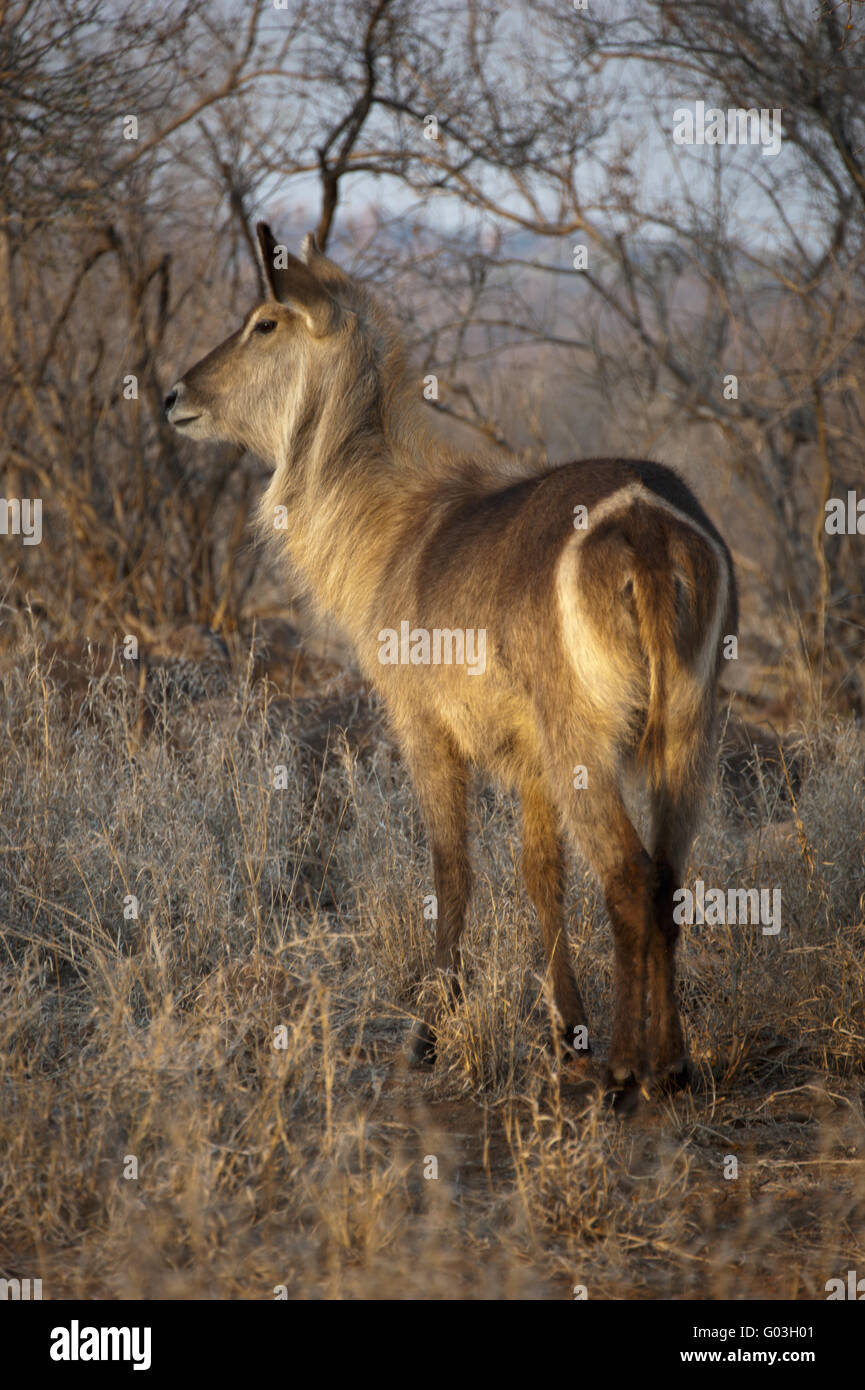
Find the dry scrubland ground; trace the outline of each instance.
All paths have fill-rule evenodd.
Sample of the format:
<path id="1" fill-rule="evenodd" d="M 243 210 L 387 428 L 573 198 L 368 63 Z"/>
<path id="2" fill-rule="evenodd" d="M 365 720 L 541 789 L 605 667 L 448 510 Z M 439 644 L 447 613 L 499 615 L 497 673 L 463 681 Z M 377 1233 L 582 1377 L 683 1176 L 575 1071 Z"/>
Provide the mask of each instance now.
<path id="1" fill-rule="evenodd" d="M 475 823 L 476 888 L 466 944 L 466 997 L 443 1025 L 440 1063 L 432 1075 L 407 1074 L 400 1059 L 406 1023 L 431 955 L 432 927 L 421 914 L 430 885 L 425 842 L 407 779 L 368 697 L 347 679 L 319 699 L 272 699 L 239 673 L 226 693 L 192 702 L 168 683 L 143 727 L 135 685 L 109 673 L 69 691 L 29 651 L 3 674 L 0 750 L 0 1068 L 0 1273 L 43 1278 L 45 1297 L 270 1298 L 279 1284 L 293 1297 L 571 1297 L 577 1283 L 593 1298 L 823 1298 L 826 1279 L 865 1269 L 863 734 L 850 726 L 808 729 L 788 782 L 777 762 L 733 752 L 692 857 L 690 880 L 783 889 L 781 937 L 746 927 L 684 929 L 680 994 L 699 1081 L 694 1094 L 648 1104 L 627 1124 L 609 1117 L 584 1079 L 558 1069 L 543 1047 L 549 1020 L 537 927 L 515 878 L 519 826 L 509 799 L 484 791 Z M 575 868 L 570 912 L 578 972 L 603 1059 L 611 1011 L 611 932 L 591 879 Z M 139 898 L 139 920 L 124 920 L 125 894 Z M 123 1178 L 127 1155 L 138 1158 L 138 1180 Z M 738 1158 L 738 1179 L 724 1179 L 725 1156 Z M 287 767 L 287 788 L 274 788 L 276 765 Z"/>

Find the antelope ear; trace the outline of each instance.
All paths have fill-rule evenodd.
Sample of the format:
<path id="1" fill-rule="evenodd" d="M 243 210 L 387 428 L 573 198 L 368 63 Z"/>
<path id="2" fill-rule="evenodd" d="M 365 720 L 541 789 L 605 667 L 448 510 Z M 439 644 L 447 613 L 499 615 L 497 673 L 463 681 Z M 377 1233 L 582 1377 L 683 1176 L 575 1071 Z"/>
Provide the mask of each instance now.
<path id="1" fill-rule="evenodd" d="M 320 284 L 333 295 L 339 296 L 350 289 L 351 277 L 339 267 L 320 249 L 314 232 L 308 232 L 304 238 L 302 245 L 302 257 L 305 264 Z"/>
<path id="2" fill-rule="evenodd" d="M 276 289 L 274 281 L 274 255 L 276 247 L 276 242 L 269 225 L 262 221 L 256 224 L 256 246 L 257 258 L 267 293 L 276 298 Z"/>
<path id="3" fill-rule="evenodd" d="M 340 308 L 308 266 L 289 251 L 286 246 L 277 243 L 268 225 L 262 222 L 256 226 L 258 255 L 265 282 L 273 298 L 294 308 L 305 317 L 311 333 L 315 336 L 323 336 L 335 330 L 343 317 Z"/>

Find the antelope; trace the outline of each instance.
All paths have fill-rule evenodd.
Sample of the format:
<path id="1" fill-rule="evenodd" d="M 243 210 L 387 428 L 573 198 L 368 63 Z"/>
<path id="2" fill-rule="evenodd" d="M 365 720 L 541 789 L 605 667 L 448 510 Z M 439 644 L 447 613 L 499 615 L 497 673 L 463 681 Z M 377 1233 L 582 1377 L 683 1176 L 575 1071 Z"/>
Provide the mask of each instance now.
<path id="1" fill-rule="evenodd" d="M 674 891 L 680 886 L 715 760 L 717 688 L 725 637 L 737 631 L 737 589 L 729 549 L 692 492 L 673 470 L 653 461 L 603 458 L 537 469 L 487 453 L 463 453 L 437 437 L 393 321 L 371 292 L 321 252 L 310 234 L 297 258 L 260 222 L 256 245 L 268 297 L 248 314 L 241 327 L 188 371 L 164 400 L 168 421 L 189 439 L 233 442 L 257 454 L 274 469 L 258 515 L 262 529 L 279 539 L 293 571 L 353 643 L 361 669 L 380 695 L 421 806 L 431 850 L 436 903 L 435 967 L 459 996 L 460 944 L 471 888 L 467 802 L 474 770 L 490 775 L 521 798 L 521 873 L 540 922 L 560 1039 L 569 1058 L 591 1050 L 588 1025 L 569 950 L 564 914 L 566 840 L 585 858 L 600 883 L 613 931 L 615 1005 L 604 1087 L 615 1109 L 628 1114 L 652 1081 L 660 1089 L 689 1085 L 692 1074 L 675 999 Z M 430 1066 L 436 1058 L 436 1017 L 420 1009 L 408 1045 L 411 1066 Z M 484 662 L 460 660 L 454 634 L 484 633 Z M 628 787 L 637 786 L 649 811 L 644 844 L 627 803 Z M 429 633 L 443 634 L 437 662 L 430 658 Z"/>

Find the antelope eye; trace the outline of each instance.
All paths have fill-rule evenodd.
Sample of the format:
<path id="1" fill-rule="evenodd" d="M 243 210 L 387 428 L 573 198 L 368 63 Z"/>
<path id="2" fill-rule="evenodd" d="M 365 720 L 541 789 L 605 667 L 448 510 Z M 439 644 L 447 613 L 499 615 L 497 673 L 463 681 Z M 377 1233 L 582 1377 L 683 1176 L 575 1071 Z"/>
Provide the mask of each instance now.
<path id="1" fill-rule="evenodd" d="M 277 325 L 275 320 L 263 319 L 257 322 L 254 329 L 255 333 L 267 334 L 275 330 Z"/>

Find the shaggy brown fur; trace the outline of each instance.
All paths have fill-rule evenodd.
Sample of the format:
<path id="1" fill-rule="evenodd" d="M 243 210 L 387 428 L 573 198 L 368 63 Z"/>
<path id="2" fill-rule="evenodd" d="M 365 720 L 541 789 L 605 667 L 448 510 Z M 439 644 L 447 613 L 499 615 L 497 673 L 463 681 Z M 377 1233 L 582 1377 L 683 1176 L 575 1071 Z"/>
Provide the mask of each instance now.
<path id="1" fill-rule="evenodd" d="M 674 472 L 656 463 L 605 458 L 532 472 L 495 457 L 459 455 L 434 436 L 392 323 L 369 293 L 307 242 L 303 262 L 279 247 L 263 223 L 259 228 L 261 259 L 272 298 L 252 311 L 241 329 L 185 374 L 165 402 L 169 420 L 190 437 L 236 441 L 269 460 L 275 473 L 261 504 L 261 520 L 324 610 L 343 625 L 367 675 L 383 696 L 422 806 L 431 844 L 438 909 L 435 966 L 456 978 L 471 878 L 467 844 L 467 802 L 471 767 L 483 768 L 520 794 L 523 808 L 523 875 L 541 924 L 562 1029 L 570 1042 L 586 1021 L 564 933 L 564 832 L 599 876 L 614 931 L 617 991 L 607 1078 L 620 1103 L 630 1102 L 649 1073 L 678 1080 L 686 1073 L 685 1049 L 674 998 L 673 891 L 681 882 L 713 759 L 716 689 L 724 636 L 737 630 L 736 590 L 729 550 L 694 496 Z M 651 822 L 644 847 L 625 802 L 625 785 L 633 776 L 649 795 Z M 434 1024 L 427 1019 L 414 1030 L 413 1058 L 420 1063 L 435 1056 Z M 479 642 L 484 632 L 484 663 L 462 661 L 454 634 Z M 408 623 L 402 662 L 382 664 L 388 633 L 401 634 Z M 444 634 L 439 663 L 430 660 L 421 632 Z"/>

